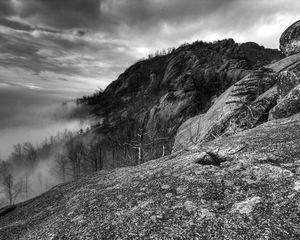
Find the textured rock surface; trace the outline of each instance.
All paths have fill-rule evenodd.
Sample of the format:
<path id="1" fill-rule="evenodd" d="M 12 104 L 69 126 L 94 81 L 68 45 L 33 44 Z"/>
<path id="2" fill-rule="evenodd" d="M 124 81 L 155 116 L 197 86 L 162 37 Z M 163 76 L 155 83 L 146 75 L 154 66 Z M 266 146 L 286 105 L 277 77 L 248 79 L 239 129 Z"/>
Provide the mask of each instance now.
<path id="1" fill-rule="evenodd" d="M 216 100 L 212 107 L 205 114 L 201 114 L 201 118 L 193 117 L 190 124 L 181 126 L 175 138 L 173 151 L 177 151 L 191 146 L 196 142 L 201 143 L 209 141 L 224 135 L 236 134 L 238 132 L 250 129 L 268 120 L 269 111 L 278 103 L 278 91 L 282 97 L 285 95 L 297 84 L 299 77 L 300 54 L 296 54 L 269 65 L 248 75 L 232 86 Z M 292 113 L 297 113 L 293 105 L 292 110 L 288 110 Z"/>
<path id="2" fill-rule="evenodd" d="M 300 21 L 297 21 L 288 28 L 285 31 L 282 35 L 280 39 L 280 50 L 288 56 L 300 52 Z"/>
<path id="3" fill-rule="evenodd" d="M 201 115 L 201 120 L 194 117 L 192 123 L 188 125 L 184 125 L 180 127 L 180 131 L 175 138 L 173 152 L 190 146 L 195 142 L 200 143 L 210 141 L 224 134 L 238 131 L 248 129 L 255 126 L 267 109 L 268 109 L 276 104 L 277 96 L 276 89 L 273 89 L 269 94 L 263 95 L 266 91 L 273 87 L 276 82 L 273 71 L 268 69 L 261 69 L 250 74 L 232 86 L 220 96 L 206 114 Z M 186 141 L 181 136 L 191 136 L 191 138 L 185 137 Z M 193 143 L 187 139 L 194 139 Z"/>
<path id="4" fill-rule="evenodd" d="M 0 239 L 12 240 L 83 239 L 204 239 L 210 240 L 229 239 L 237 240 L 252 239 L 300 239 L 300 233 L 300 137 L 300 114 L 289 118 L 269 122 L 258 127 L 226 138 L 221 138 L 201 146 L 195 146 L 193 150 L 178 152 L 170 156 L 146 163 L 140 166 L 100 172 L 75 182 L 58 186 L 37 198 L 17 205 L 15 209 L 0 218 Z"/>
<path id="5" fill-rule="evenodd" d="M 300 84 L 293 89 L 271 110 L 269 114 L 269 118 L 270 120 L 282 118 L 289 117 L 295 114 L 300 112 Z"/>
<path id="6" fill-rule="evenodd" d="M 279 97 L 278 99 L 279 101 L 285 97 L 293 88 L 299 84 L 300 84 L 300 80 L 294 72 L 288 71 L 284 71 L 280 73 L 279 73 L 276 80 L 278 88 L 278 93 Z"/>

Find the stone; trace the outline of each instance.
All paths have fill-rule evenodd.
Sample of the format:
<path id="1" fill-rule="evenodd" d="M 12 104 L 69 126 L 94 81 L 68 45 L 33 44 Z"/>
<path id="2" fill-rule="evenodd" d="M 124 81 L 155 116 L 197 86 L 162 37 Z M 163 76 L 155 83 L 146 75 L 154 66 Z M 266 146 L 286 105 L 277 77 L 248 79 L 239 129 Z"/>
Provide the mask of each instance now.
<path id="1" fill-rule="evenodd" d="M 280 41 L 280 49 L 285 55 L 289 56 L 300 52 L 300 21 L 297 21 L 285 30 L 281 36 Z"/>
<path id="2" fill-rule="evenodd" d="M 295 183 L 294 190 L 296 191 L 300 191 L 300 181 L 296 181 Z"/>
<path id="3" fill-rule="evenodd" d="M 235 204 L 232 210 L 232 212 L 237 212 L 241 214 L 244 214 L 249 215 L 253 210 L 256 204 L 260 203 L 261 199 L 260 197 L 254 197 L 252 198 L 244 200 L 246 201 L 240 202 Z"/>
<path id="4" fill-rule="evenodd" d="M 184 194 L 187 189 L 188 188 L 183 187 L 180 187 L 176 188 L 177 195 L 178 194 Z"/>
<path id="5" fill-rule="evenodd" d="M 171 187 L 168 185 L 163 185 L 160 187 L 164 190 L 167 190 Z"/>
<path id="6" fill-rule="evenodd" d="M 174 195 L 172 193 L 168 193 L 165 195 L 166 198 L 170 198 Z"/>
<path id="7" fill-rule="evenodd" d="M 189 212 L 192 212 L 196 210 L 197 208 L 197 206 L 191 201 L 186 201 L 184 204 L 185 209 Z"/>
<path id="8" fill-rule="evenodd" d="M 299 84 L 286 95 L 274 108 L 270 110 L 269 115 L 269 120 L 271 120 L 289 117 L 300 112 L 300 84 Z"/>
<path id="9" fill-rule="evenodd" d="M 284 72 L 280 72 L 276 77 L 276 80 L 278 88 L 278 93 L 279 97 L 278 100 L 279 101 L 285 97 L 293 88 L 299 84 L 300 84 L 300 80 L 294 72 L 290 71 L 282 71 Z"/>

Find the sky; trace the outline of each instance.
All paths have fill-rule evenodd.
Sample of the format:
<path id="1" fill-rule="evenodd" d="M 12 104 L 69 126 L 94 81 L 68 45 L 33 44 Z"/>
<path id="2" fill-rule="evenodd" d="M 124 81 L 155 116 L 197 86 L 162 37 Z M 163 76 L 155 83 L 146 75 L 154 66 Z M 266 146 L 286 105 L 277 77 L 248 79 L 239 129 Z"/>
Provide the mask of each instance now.
<path id="1" fill-rule="evenodd" d="M 60 102 L 92 93 L 97 89 L 104 88 L 134 62 L 158 50 L 176 47 L 185 42 L 192 42 L 196 40 L 212 41 L 227 38 L 233 38 L 238 42 L 253 41 L 270 48 L 278 48 L 279 37 L 284 30 L 295 21 L 299 20 L 300 2 L 292 0 L 112 0 L 0 0 L 0 146 L 6 142 L 10 132 L 15 132 L 15 137 L 9 142 L 14 142 L 30 130 L 26 127 L 30 127 L 33 132 L 37 125 L 44 130 L 46 124 L 40 124 L 51 115 Z M 18 132 L 20 128 L 24 129 Z"/>

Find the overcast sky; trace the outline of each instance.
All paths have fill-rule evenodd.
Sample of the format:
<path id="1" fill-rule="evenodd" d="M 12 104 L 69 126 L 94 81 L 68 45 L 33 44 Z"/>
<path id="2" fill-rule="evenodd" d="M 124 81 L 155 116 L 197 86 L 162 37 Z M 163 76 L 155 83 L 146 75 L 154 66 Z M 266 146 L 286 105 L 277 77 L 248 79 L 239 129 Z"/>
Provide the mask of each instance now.
<path id="1" fill-rule="evenodd" d="M 57 104 L 64 99 L 75 98 L 92 92 L 99 87 L 104 88 L 129 66 L 139 59 L 159 49 L 176 47 L 185 42 L 191 42 L 197 40 L 215 40 L 232 37 L 238 42 L 253 41 L 270 48 L 277 48 L 280 35 L 287 27 L 299 18 L 300 6 L 300 1 L 292 0 L 0 0 L 0 141 L 1 139 L 1 130 L 21 123 L 15 120 L 24 115 L 24 106 L 28 109 L 42 109 L 47 105 Z M 32 121 L 26 116 L 26 125 Z M 36 114 L 29 114 L 34 119 Z"/>
<path id="2" fill-rule="evenodd" d="M 267 47 L 278 48 L 278 39 L 284 29 L 298 19 L 300 8 L 300 1 L 291 0 L 124 0 L 0 0 L 0 83 L 24 87 L 41 91 L 45 89 L 63 91 L 68 90 L 80 94 L 99 87 L 103 88 L 120 74 L 124 69 L 137 60 L 158 49 L 178 46 L 182 43 L 197 40 L 213 40 L 231 37 L 239 42 L 254 41 Z"/>

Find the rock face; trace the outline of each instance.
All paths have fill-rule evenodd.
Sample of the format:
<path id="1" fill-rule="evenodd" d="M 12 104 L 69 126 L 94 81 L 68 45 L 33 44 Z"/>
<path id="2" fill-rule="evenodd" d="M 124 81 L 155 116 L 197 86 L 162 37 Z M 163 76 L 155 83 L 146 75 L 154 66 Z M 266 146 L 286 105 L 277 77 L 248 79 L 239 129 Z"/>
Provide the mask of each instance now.
<path id="1" fill-rule="evenodd" d="M 288 117 L 300 112 L 300 84 L 293 89 L 271 110 L 269 114 L 269 118 L 270 120 Z"/>
<path id="2" fill-rule="evenodd" d="M 281 101 L 293 88 L 299 84 L 300 84 L 300 80 L 294 72 L 288 71 L 284 71 L 280 73 L 279 73 L 276 80 L 278 87 L 278 91 L 279 99 L 277 100 Z"/>
<path id="3" fill-rule="evenodd" d="M 283 52 L 288 55 L 292 55 L 254 71 L 235 83 L 217 99 L 211 108 L 205 113 L 187 120 L 179 129 L 174 142 L 173 151 L 189 148 L 197 143 L 201 144 L 223 136 L 230 135 L 253 128 L 269 120 L 287 117 L 300 112 L 299 94 L 300 74 L 300 55 L 297 48 L 300 38 L 299 32 L 300 20 L 287 29 L 283 34 L 280 40 L 280 47 Z"/>
<path id="4" fill-rule="evenodd" d="M 291 117 L 265 123 L 253 129 L 228 137 L 220 138 L 207 144 L 196 146 L 190 151 L 184 151 L 134 167 L 99 172 L 78 181 L 58 186 L 39 197 L 17 205 L 15 209 L 0 217 L 0 239 L 13 240 L 30 240 L 63 239 L 67 240 L 86 239 L 205 239 L 213 240 L 222 239 L 300 239 L 299 223 L 300 219 L 300 114 Z"/>
<path id="5" fill-rule="evenodd" d="M 300 21 L 298 21 L 293 24 L 287 29 L 285 31 L 282 35 L 280 39 L 280 48 L 282 52 L 288 56 L 300 52 Z"/>
<path id="6" fill-rule="evenodd" d="M 173 151 L 184 149 L 194 145 L 194 142 L 201 143 L 207 142 L 219 137 L 238 133 L 238 132 L 253 128 L 264 122 L 268 121 L 268 116 L 270 111 L 280 100 L 279 96 L 284 97 L 299 81 L 298 74 L 299 76 L 300 53 L 281 60 L 258 70 L 254 71 L 233 85 L 218 98 L 210 109 L 205 114 L 198 117 L 193 117 L 190 123 L 185 128 L 182 125 L 174 141 Z M 290 96 L 288 101 L 286 100 L 272 111 L 282 111 L 282 107 L 291 104 L 291 106 L 286 108 L 289 113 L 281 113 L 281 116 L 290 116 L 298 112 L 298 100 L 291 100 Z M 272 114 L 269 119 L 273 119 Z M 188 139 L 194 139 L 193 141 Z"/>

